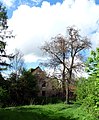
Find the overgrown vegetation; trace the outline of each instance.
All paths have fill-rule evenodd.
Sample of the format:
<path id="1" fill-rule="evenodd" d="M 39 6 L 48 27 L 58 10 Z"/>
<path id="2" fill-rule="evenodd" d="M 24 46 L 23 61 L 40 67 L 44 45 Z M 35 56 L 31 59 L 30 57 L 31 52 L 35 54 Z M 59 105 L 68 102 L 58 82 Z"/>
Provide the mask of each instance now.
<path id="1" fill-rule="evenodd" d="M 5 39 L 11 38 L 12 37 L 12 32 L 8 32 L 7 29 L 8 28 L 7 23 L 7 12 L 5 8 L 0 3 L 0 107 L 3 107 L 3 108 L 0 109 L 0 119 L 5 120 L 17 120 L 15 119 L 22 120 L 47 120 L 98 120 L 99 118 L 99 48 L 96 49 L 96 51 L 92 51 L 85 64 L 86 68 L 86 72 L 89 74 L 88 78 L 80 78 L 77 83 L 77 87 L 73 84 L 76 89 L 76 102 L 75 104 L 55 104 L 55 105 L 52 103 L 57 103 L 62 102 L 63 98 L 59 98 L 65 96 L 67 103 L 70 103 L 70 85 L 75 82 L 74 77 L 75 77 L 74 73 L 77 72 L 78 74 L 80 69 L 81 70 L 84 64 L 82 60 L 83 55 L 84 55 L 82 51 L 87 49 L 91 47 L 91 44 L 87 37 L 82 37 L 79 35 L 79 31 L 71 27 L 68 28 L 68 35 L 65 39 L 62 35 L 59 35 L 52 39 L 53 41 L 50 42 L 45 44 L 42 48 L 45 52 L 46 53 L 48 53 L 51 59 L 48 62 L 50 67 L 58 68 L 58 69 L 62 68 L 61 65 L 63 66 L 62 73 L 62 78 L 60 84 L 61 87 L 62 85 L 63 92 L 62 96 L 46 97 L 47 96 L 39 97 L 37 92 L 41 90 L 38 87 L 37 81 L 42 79 L 40 79 L 40 77 L 34 75 L 29 71 L 24 69 L 24 65 L 23 56 L 18 50 L 15 56 L 9 55 L 6 54 L 6 44 Z M 9 62 L 8 64 L 8 59 L 14 58 L 12 64 L 13 71 L 9 76 L 9 77 L 5 79 L 1 74 L 2 70 L 6 70 L 9 66 L 11 66 Z M 22 106 L 22 107 L 16 107 L 4 108 L 4 107 L 13 106 L 20 106 L 18 105 Z M 29 105 L 32 104 L 36 104 L 36 105 L 27 106 L 23 106 L 21 105 Z M 57 87 L 56 91 L 60 91 L 60 88 Z M 43 104 L 47 104 L 50 103 L 54 105 L 45 105 Z M 53 87 L 55 84 L 55 82 L 53 82 Z M 42 104 L 41 105 L 38 106 L 37 104 Z M 56 86 L 58 86 L 57 85 L 53 88 L 54 90 Z"/>
<path id="2" fill-rule="evenodd" d="M 5 120 L 18 120 L 16 119 L 21 120 L 47 120 L 45 119 L 50 120 L 99 120 L 97 119 L 87 112 L 83 110 L 76 105 L 72 105 L 60 104 L 56 104 L 52 105 L 42 105 L 44 106 L 38 105 L 18 107 L 13 108 L 12 106 L 12 108 L 0 109 L 0 119 Z"/>
<path id="3" fill-rule="evenodd" d="M 88 60 L 86 62 L 86 71 L 87 71 L 89 75 L 88 79 L 83 78 L 78 81 L 77 91 L 76 95 L 77 93 L 77 99 L 82 106 L 87 109 L 87 111 L 95 116 L 97 116 L 98 119 L 99 117 L 99 48 L 97 48 L 96 51 L 91 51 L 91 54 L 89 58 L 88 56 Z"/>

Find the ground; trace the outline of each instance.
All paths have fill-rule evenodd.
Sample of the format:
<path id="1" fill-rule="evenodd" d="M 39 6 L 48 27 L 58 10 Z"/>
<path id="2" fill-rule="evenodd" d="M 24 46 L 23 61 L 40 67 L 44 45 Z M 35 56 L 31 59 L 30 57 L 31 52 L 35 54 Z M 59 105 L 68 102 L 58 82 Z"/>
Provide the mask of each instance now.
<path id="1" fill-rule="evenodd" d="M 87 113 L 87 112 L 83 110 L 79 107 L 80 106 L 75 104 L 73 105 L 68 105 L 61 103 L 63 104 L 55 104 L 51 105 L 53 104 L 45 105 L 35 105 L 23 106 L 17 107 L 1 108 L 0 111 L 0 120 L 97 120 L 96 118 L 92 117 L 92 115 Z"/>

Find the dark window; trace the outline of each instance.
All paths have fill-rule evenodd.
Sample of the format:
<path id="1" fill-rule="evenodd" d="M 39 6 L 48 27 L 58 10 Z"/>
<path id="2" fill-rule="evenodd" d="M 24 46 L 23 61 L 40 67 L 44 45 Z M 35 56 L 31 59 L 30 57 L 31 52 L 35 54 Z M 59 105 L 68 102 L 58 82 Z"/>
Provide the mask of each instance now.
<path id="1" fill-rule="evenodd" d="M 42 87 L 46 87 L 46 82 L 43 82 Z"/>
<path id="2" fill-rule="evenodd" d="M 42 96 L 45 96 L 45 91 L 42 91 Z"/>

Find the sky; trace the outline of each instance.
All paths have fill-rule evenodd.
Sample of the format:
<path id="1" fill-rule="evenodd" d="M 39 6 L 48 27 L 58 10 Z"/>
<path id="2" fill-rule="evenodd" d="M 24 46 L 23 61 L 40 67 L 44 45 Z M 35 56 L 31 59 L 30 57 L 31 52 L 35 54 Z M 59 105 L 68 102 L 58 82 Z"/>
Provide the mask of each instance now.
<path id="1" fill-rule="evenodd" d="M 74 25 L 78 27 L 77 28 L 81 30 L 81 34 L 84 36 L 88 36 L 92 43 L 92 45 L 93 49 L 94 49 L 99 46 L 99 0 L 0 0 L 7 8 L 8 22 L 9 29 L 12 30 L 15 37 L 14 39 L 10 39 L 7 43 L 8 44 L 7 49 L 9 53 L 15 50 L 15 48 L 20 49 L 24 55 L 24 60 L 28 67 L 37 67 L 41 61 L 45 59 L 46 58 L 41 55 L 43 55 L 40 49 L 40 48 L 44 43 L 45 41 L 49 41 L 51 37 L 55 37 L 56 35 L 60 33 L 64 35 L 66 34 L 66 27 Z"/>

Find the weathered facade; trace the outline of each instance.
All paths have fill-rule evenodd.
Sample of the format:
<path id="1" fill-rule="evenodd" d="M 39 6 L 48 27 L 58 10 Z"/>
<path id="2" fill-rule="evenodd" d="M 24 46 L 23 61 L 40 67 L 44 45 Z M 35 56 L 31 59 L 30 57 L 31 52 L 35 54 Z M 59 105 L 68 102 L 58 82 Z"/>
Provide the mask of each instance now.
<path id="1" fill-rule="evenodd" d="M 38 66 L 37 68 L 33 69 L 32 68 L 30 69 L 31 73 L 37 77 L 38 79 L 38 85 L 39 91 L 38 96 L 43 96 L 47 97 L 56 96 L 63 96 L 62 93 L 63 95 L 62 90 L 62 83 L 56 78 L 47 77 L 46 72 L 44 71 Z M 74 99 L 75 95 L 74 94 L 75 89 L 76 89 L 74 85 L 70 85 L 69 88 L 70 92 L 69 90 L 70 96 L 71 97 L 69 98 Z"/>
<path id="2" fill-rule="evenodd" d="M 39 67 L 35 68 L 37 69 L 30 69 L 31 73 L 37 77 L 38 77 L 38 83 L 39 91 L 38 96 L 44 96 L 48 97 L 52 96 L 56 96 L 60 90 L 61 87 L 59 81 L 58 83 L 57 79 L 51 78 L 46 76 L 46 72 L 42 71 L 43 70 Z"/>

